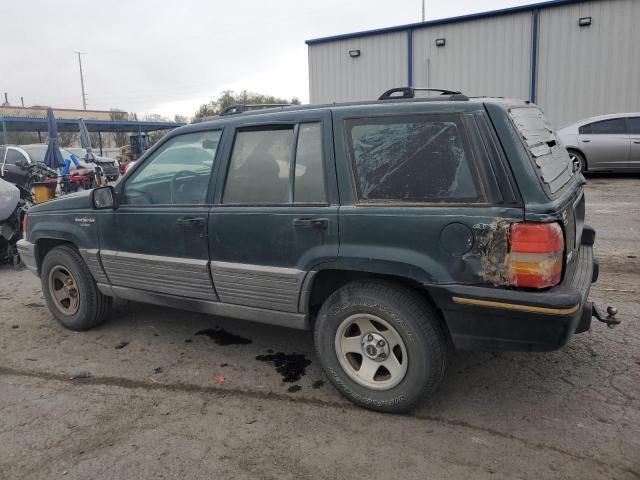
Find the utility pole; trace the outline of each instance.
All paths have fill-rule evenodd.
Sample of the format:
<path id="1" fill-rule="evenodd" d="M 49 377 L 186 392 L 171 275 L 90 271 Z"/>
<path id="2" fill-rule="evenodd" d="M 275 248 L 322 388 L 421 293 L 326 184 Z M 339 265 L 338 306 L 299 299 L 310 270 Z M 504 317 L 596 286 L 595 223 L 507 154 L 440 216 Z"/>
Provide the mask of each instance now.
<path id="1" fill-rule="evenodd" d="M 86 97 L 84 85 L 83 74 L 81 58 L 81 55 L 86 54 L 86 53 L 78 51 L 74 51 L 78 56 L 80 75 L 82 93 L 83 109 L 86 110 L 87 108 Z"/>
<path id="2" fill-rule="evenodd" d="M 422 21 L 424 24 L 425 20 L 425 0 L 422 0 Z"/>
<path id="3" fill-rule="evenodd" d="M 20 100 L 21 98 L 21 106 L 24 107 L 24 99 L 21 95 Z"/>

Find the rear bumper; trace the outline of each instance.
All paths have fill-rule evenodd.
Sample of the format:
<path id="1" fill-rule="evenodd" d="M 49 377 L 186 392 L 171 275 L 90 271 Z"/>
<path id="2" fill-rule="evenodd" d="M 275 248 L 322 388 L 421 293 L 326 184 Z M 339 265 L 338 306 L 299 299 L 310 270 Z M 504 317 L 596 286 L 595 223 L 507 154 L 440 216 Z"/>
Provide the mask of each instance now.
<path id="1" fill-rule="evenodd" d="M 458 285 L 439 288 L 434 292 L 434 298 L 443 312 L 456 348 L 463 350 L 506 351 L 546 351 L 560 348 L 568 341 L 572 334 L 590 330 L 593 307 L 588 298 L 590 287 L 597 279 L 599 271 L 598 264 L 593 255 L 593 235 L 586 235 L 577 257 L 568 268 L 561 285 L 541 292 Z"/>
<path id="2" fill-rule="evenodd" d="M 22 239 L 17 242 L 17 249 L 20 256 L 21 261 L 25 264 L 26 267 L 36 275 L 38 275 L 38 270 L 36 258 L 35 253 L 35 244 Z"/>

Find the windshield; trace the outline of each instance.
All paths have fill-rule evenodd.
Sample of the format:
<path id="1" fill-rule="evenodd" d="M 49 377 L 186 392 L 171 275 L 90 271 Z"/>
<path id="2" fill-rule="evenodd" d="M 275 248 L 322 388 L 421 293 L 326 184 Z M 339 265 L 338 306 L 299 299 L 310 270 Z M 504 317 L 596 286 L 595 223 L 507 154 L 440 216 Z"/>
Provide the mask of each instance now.
<path id="1" fill-rule="evenodd" d="M 41 163 L 44 162 L 44 159 L 47 148 L 46 144 L 45 146 L 22 147 L 29 156 L 30 160 L 33 162 L 37 162 Z"/>

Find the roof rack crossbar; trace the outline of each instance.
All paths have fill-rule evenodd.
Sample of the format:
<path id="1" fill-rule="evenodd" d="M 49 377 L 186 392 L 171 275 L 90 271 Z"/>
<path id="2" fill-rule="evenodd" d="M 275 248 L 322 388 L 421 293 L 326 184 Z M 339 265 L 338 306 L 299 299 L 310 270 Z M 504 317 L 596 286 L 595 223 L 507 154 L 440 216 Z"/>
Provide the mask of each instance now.
<path id="1" fill-rule="evenodd" d="M 288 103 L 272 103 L 270 104 L 238 104 L 227 107 L 220 113 L 220 117 L 221 116 L 244 113 L 244 112 L 254 110 L 269 108 L 274 108 L 292 106 Z"/>
<path id="2" fill-rule="evenodd" d="M 415 91 L 421 91 L 438 92 L 442 95 L 461 96 L 454 99 L 463 99 L 460 97 L 464 97 L 460 91 L 456 91 L 447 89 L 430 88 L 408 87 L 398 87 L 387 90 L 377 100 L 383 100 L 407 98 L 415 98 Z M 397 93 L 401 93 L 403 95 L 394 95 Z"/>

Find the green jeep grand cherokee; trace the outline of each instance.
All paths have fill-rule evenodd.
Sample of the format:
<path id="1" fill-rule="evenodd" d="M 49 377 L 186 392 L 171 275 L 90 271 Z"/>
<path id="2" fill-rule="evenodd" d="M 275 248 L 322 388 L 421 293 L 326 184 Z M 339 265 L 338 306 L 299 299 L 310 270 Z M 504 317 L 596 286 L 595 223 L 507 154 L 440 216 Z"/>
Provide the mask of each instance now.
<path id="1" fill-rule="evenodd" d="M 545 351 L 562 347 L 572 334 L 589 330 L 592 316 L 610 324 L 619 323 L 614 314 L 604 318 L 586 297 L 599 272 L 592 253 L 595 231 L 585 224 L 584 180 L 538 108 L 526 102 L 485 98 L 472 99 L 453 91 L 437 97 L 417 98 L 412 87 L 387 91 L 378 101 L 271 109 L 228 115 L 174 130 L 145 155 L 115 188 L 105 187 L 32 207 L 19 249 L 24 263 L 41 278 L 43 292 L 53 316 L 67 328 L 84 331 L 106 320 L 114 297 L 314 331 L 317 354 L 332 384 L 353 402 L 375 410 L 398 412 L 412 408 L 435 389 L 443 377 L 452 349 Z"/>

